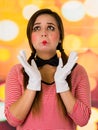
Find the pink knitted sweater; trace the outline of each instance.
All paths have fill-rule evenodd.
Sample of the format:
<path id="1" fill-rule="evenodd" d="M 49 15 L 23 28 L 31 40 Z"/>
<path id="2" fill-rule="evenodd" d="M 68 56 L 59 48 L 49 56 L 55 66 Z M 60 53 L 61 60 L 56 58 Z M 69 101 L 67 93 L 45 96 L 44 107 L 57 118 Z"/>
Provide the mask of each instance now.
<path id="1" fill-rule="evenodd" d="M 24 93 L 23 80 L 23 76 L 21 72 L 21 70 L 22 66 L 19 64 L 12 67 L 12 68 L 8 75 L 6 82 L 6 90 L 5 109 L 5 114 L 8 121 L 11 125 L 16 127 L 17 129 L 18 130 L 76 130 L 76 127 L 77 125 L 82 126 L 86 125 L 90 117 L 91 111 L 90 91 L 90 88 L 87 74 L 85 70 L 82 66 L 78 65 L 75 68 L 72 73 L 72 81 L 71 79 L 72 87 L 72 93 L 76 98 L 77 100 L 74 106 L 73 111 L 72 113 L 68 113 L 66 116 L 62 114 L 61 109 L 59 109 L 57 101 L 56 91 L 55 87 L 55 83 L 48 85 L 42 82 L 42 94 L 43 92 L 42 101 L 42 106 L 41 113 L 38 115 L 33 115 L 31 110 L 30 112 L 25 120 L 19 120 L 10 113 L 9 109 L 10 105 L 14 102 Z"/>

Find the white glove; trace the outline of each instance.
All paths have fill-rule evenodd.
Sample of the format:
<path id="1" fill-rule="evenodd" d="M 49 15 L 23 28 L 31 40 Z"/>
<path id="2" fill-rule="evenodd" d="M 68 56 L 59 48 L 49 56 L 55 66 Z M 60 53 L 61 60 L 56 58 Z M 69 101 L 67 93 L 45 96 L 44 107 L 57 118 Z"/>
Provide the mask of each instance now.
<path id="1" fill-rule="evenodd" d="M 39 71 L 34 60 L 34 58 L 31 62 L 31 66 L 27 61 L 26 54 L 24 50 L 21 50 L 18 56 L 17 56 L 20 62 L 24 68 L 25 71 L 29 77 L 29 81 L 27 86 L 27 90 L 28 89 L 36 91 L 40 91 L 41 89 L 41 76 Z"/>
<path id="2" fill-rule="evenodd" d="M 78 58 L 77 53 L 75 52 L 71 52 L 68 59 L 67 63 L 63 66 L 63 63 L 61 58 L 59 58 L 59 64 L 55 73 L 54 80 L 55 80 L 56 88 L 56 92 L 59 93 L 66 91 L 70 90 L 69 89 L 69 88 L 68 84 L 66 80 L 67 76 L 71 73 L 71 70 L 75 64 Z"/>

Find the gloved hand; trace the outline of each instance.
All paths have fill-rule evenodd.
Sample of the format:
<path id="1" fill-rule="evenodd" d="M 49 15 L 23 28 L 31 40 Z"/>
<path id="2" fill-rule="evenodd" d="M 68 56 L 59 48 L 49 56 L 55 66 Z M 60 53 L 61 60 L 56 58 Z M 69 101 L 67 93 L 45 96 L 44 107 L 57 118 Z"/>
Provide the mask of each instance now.
<path id="1" fill-rule="evenodd" d="M 71 52 L 68 59 L 67 63 L 63 66 L 63 63 L 61 58 L 59 58 L 59 64 L 55 73 L 54 78 L 56 86 L 56 92 L 59 93 L 66 91 L 70 90 L 69 89 L 69 88 L 68 84 L 66 80 L 67 76 L 71 73 L 71 70 L 75 64 L 78 58 L 77 53 L 75 52 Z"/>
<path id="2" fill-rule="evenodd" d="M 20 62 L 24 68 L 25 71 L 29 77 L 28 86 L 27 84 L 27 89 L 33 90 L 36 91 L 40 91 L 41 89 L 41 76 L 39 71 L 34 60 L 34 58 L 31 62 L 31 66 L 27 61 L 26 54 L 24 50 L 21 50 L 18 56 L 17 56 Z"/>

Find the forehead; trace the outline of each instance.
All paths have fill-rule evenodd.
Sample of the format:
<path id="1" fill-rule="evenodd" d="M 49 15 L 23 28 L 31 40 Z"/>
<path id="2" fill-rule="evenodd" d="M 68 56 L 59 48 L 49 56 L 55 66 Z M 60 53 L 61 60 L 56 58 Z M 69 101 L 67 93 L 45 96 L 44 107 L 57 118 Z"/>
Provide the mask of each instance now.
<path id="1" fill-rule="evenodd" d="M 35 23 L 39 22 L 37 23 L 46 22 L 57 24 L 57 22 L 55 18 L 51 15 L 47 14 L 42 14 L 40 15 L 36 18 Z"/>

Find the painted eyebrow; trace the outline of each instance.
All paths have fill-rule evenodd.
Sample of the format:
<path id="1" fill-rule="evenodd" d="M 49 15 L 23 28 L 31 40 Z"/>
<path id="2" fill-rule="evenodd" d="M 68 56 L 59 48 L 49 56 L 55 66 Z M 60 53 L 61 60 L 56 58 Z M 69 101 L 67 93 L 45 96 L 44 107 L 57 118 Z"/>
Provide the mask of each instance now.
<path id="1" fill-rule="evenodd" d="M 54 23 L 46 23 L 50 25 L 56 26 Z"/>
<path id="2" fill-rule="evenodd" d="M 56 26 L 54 23 L 48 23 L 46 24 Z M 34 26 L 36 25 L 40 25 L 42 23 L 35 23 Z"/>

